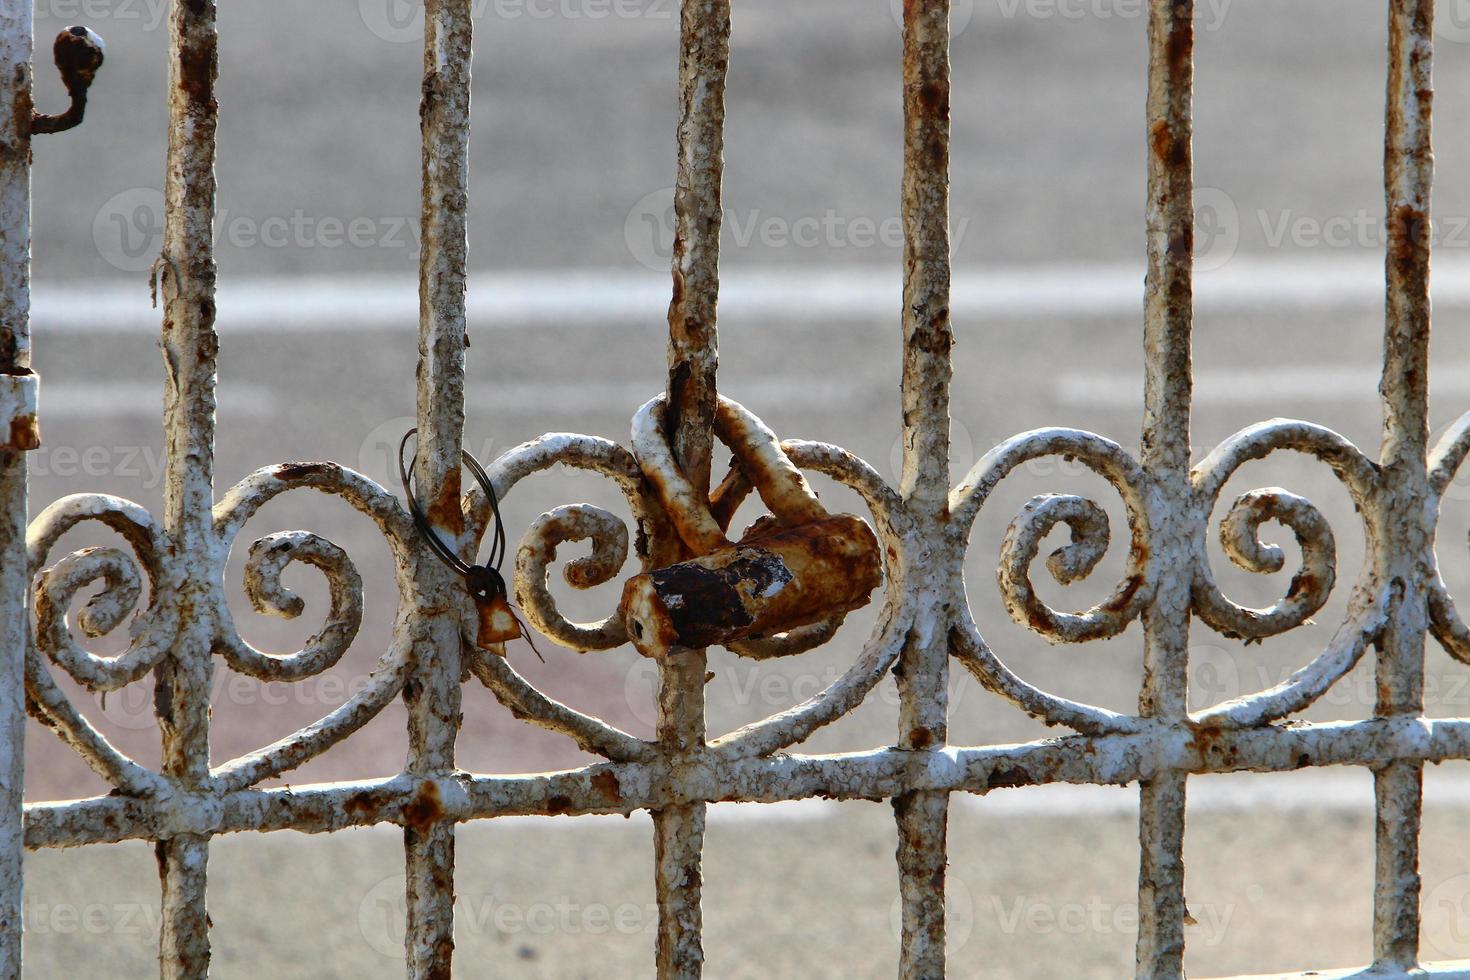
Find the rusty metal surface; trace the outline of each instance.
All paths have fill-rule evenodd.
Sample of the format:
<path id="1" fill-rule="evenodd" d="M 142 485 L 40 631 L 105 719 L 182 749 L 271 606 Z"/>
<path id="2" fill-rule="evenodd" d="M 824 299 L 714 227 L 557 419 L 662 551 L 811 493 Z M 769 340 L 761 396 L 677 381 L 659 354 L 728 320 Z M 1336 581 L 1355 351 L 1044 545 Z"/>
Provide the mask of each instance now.
<path id="1" fill-rule="evenodd" d="M 466 330 L 466 210 L 469 186 L 468 164 L 472 25 L 470 6 L 450 0 L 431 0 L 425 5 L 424 72 L 420 110 L 422 137 L 422 247 L 420 255 L 420 300 L 415 485 L 433 533 L 457 545 L 463 538 L 461 471 Z M 461 646 L 468 597 L 447 568 L 422 556 L 413 566 L 410 582 L 411 609 L 401 613 L 397 628 L 408 635 L 410 673 L 403 690 L 409 713 L 407 773 L 437 776 L 455 769 L 455 743 L 461 720 Z M 421 796 L 404 831 L 407 905 L 406 954 L 408 975 L 419 980 L 446 980 L 450 977 L 454 940 L 454 879 L 455 837 L 453 825 L 439 820 L 436 797 Z"/>
<path id="2" fill-rule="evenodd" d="M 1139 716 L 1178 722 L 1187 715 L 1188 684 L 1187 675 L 1195 523 L 1190 518 L 1192 275 L 1194 224 L 1192 166 L 1193 0 L 1169 0 L 1151 3 L 1147 32 L 1148 45 L 1146 250 L 1147 266 L 1144 319 L 1145 403 L 1140 460 L 1150 486 L 1148 558 L 1156 567 L 1149 601 L 1141 612 L 1144 635 L 1144 676 L 1139 702 Z M 1183 857 L 1187 774 L 1172 770 L 1140 783 L 1139 922 L 1136 949 L 1137 975 L 1172 980 L 1184 978 L 1185 906 Z"/>
<path id="3" fill-rule="evenodd" d="M 897 543 L 898 560 L 890 589 L 906 594 L 908 619 L 895 671 L 900 699 L 898 745 L 901 750 L 927 750 L 948 741 L 948 621 L 966 603 L 962 589 L 964 542 L 945 534 L 948 511 L 951 350 L 954 338 L 950 316 L 949 164 L 950 137 L 949 1 L 910 2 L 903 9 L 902 97 L 904 114 L 901 201 L 904 234 L 901 391 L 903 455 L 899 493 L 910 520 L 905 537 Z M 944 976 L 948 794 L 913 789 L 893 798 L 897 835 L 901 930 L 900 977 L 911 980 Z"/>
<path id="4" fill-rule="evenodd" d="M 215 330 L 215 268 L 212 233 L 215 204 L 214 170 L 218 108 L 214 91 L 218 67 L 218 37 L 213 0 L 177 4 L 170 14 L 169 115 L 163 251 L 155 270 L 163 319 L 160 344 L 165 364 L 164 426 L 167 462 L 163 531 L 168 600 L 176 612 L 174 635 L 156 670 L 155 709 L 163 743 L 162 776 L 173 786 L 197 790 L 210 782 L 209 722 L 218 598 L 212 565 L 189 558 L 208 553 L 214 543 L 212 509 L 218 337 Z M 209 917 L 206 909 L 208 837 L 183 833 L 156 843 L 164 912 L 160 941 L 160 975 L 170 980 L 206 975 L 210 959 Z"/>
<path id="5" fill-rule="evenodd" d="M 1185 944 L 1184 802 L 1190 774 L 1339 765 L 1371 768 L 1376 784 L 1375 976 L 1417 976 L 1423 764 L 1470 758 L 1470 720 L 1423 717 L 1425 636 L 1470 663 L 1470 631 L 1440 575 L 1434 552 L 1439 502 L 1470 451 L 1470 413 L 1430 452 L 1427 434 L 1431 0 L 1390 0 L 1385 176 L 1388 218 L 1381 450 L 1375 458 L 1318 423 L 1278 419 L 1247 427 L 1198 457 L 1191 441 L 1193 5 L 1187 0 L 1150 0 L 1148 24 L 1145 405 L 1140 452 L 1081 429 L 1039 428 L 1001 442 L 950 488 L 949 4 L 944 0 L 903 3 L 903 139 L 902 474 L 897 487 L 839 446 L 780 438 L 751 411 L 719 395 L 716 374 L 724 98 L 732 19 L 729 0 L 683 2 L 667 390 L 633 410 L 630 444 L 558 432 L 515 446 L 486 467 L 497 498 L 557 464 L 598 474 L 620 489 L 630 520 L 589 504 L 555 506 L 531 523 L 518 545 L 513 590 L 525 622 L 548 640 L 588 653 L 632 644 L 659 659 L 656 736 L 647 741 L 544 695 L 487 641 L 464 585 L 427 549 L 402 501 L 367 478 L 331 462 L 269 464 L 216 497 L 212 480 L 218 340 L 214 327 L 215 6 L 211 0 L 181 0 L 171 11 L 166 235 L 154 275 L 162 308 L 168 467 L 163 519 L 119 497 L 77 493 L 27 520 L 25 452 L 37 439 L 36 384 L 29 370 L 30 13 L 0 8 L 0 80 L 12 109 L 0 121 L 0 414 L 0 609 L 0 788 L 0 976 L 19 976 L 21 852 L 126 840 L 155 841 L 163 896 L 160 971 L 165 978 L 203 978 L 209 969 L 208 846 L 220 834 L 291 829 L 315 834 L 385 822 L 404 830 L 408 974 L 419 979 L 452 975 L 456 824 L 485 818 L 649 811 L 655 816 L 656 976 L 693 979 L 703 972 L 702 855 L 707 803 L 822 798 L 892 800 L 896 829 L 902 978 L 944 976 L 948 798 L 1062 782 L 1140 785 L 1138 977 L 1183 978 Z M 431 525 L 469 561 L 491 526 L 491 501 L 462 482 L 471 7 L 455 0 L 428 0 L 425 20 L 416 492 Z M 367 685 L 323 718 L 275 743 L 219 764 L 210 762 L 209 687 L 216 666 L 264 681 L 301 682 L 333 667 L 357 637 L 363 621 L 362 576 L 343 549 L 307 530 L 278 530 L 248 546 L 242 587 L 257 612 L 290 618 L 306 611 L 282 578 L 293 562 L 312 566 L 328 585 L 320 627 L 295 654 L 266 654 L 240 637 L 226 605 L 225 568 L 244 525 L 272 499 L 298 489 L 340 498 L 371 521 L 388 544 L 398 589 L 396 623 Z M 1120 578 L 1101 602 L 1080 611 L 1052 607 L 1032 580 L 1044 539 L 1064 525 L 1071 540 L 1044 560 L 1062 586 L 1088 578 L 1111 548 L 1114 529 L 1097 501 L 1059 493 L 1034 496 L 1009 523 L 995 579 L 1010 618 L 1054 643 L 1083 644 L 1142 625 L 1144 676 L 1136 714 L 1065 698 L 1024 681 L 987 642 L 969 604 L 963 570 L 972 527 L 998 487 L 1020 466 L 1049 456 L 1075 460 L 1116 491 L 1126 516 Z M 1320 613 L 1336 587 L 1339 538 L 1313 503 L 1277 486 L 1247 491 L 1221 509 L 1222 490 L 1242 466 L 1286 449 L 1324 462 L 1358 507 L 1367 557 L 1336 632 L 1315 658 L 1274 687 L 1189 712 L 1188 647 L 1191 624 L 1249 642 L 1295 630 Z M 746 657 L 794 656 L 826 642 L 870 593 L 879 607 L 872 633 L 849 668 L 803 704 L 711 738 L 704 717 L 705 645 L 719 643 Z M 479 680 L 514 717 L 557 733 L 605 761 L 562 772 L 509 776 L 466 773 L 455 762 L 462 684 Z M 347 738 L 401 697 L 408 709 L 409 754 L 401 774 L 378 781 L 262 788 Z M 96 693 L 155 680 L 164 763 L 154 771 L 111 746 L 68 698 L 55 672 Z M 946 695 L 951 658 L 1004 703 L 1072 733 L 1018 746 L 952 746 Z M 22 712 L 27 708 L 115 789 L 104 797 L 21 808 Z M 810 734 L 852 712 L 890 672 L 899 683 L 899 727 L 892 746 L 835 756 L 794 751 Z M 1231 562 L 1253 574 L 1283 571 L 1284 551 L 1261 536 L 1270 521 L 1294 534 L 1302 559 L 1280 601 L 1255 609 L 1227 597 L 1208 564 L 1211 527 Z M 1295 721 L 1374 648 L 1379 699 L 1372 720 L 1329 724 Z M 567 619 L 548 585 L 561 546 L 591 544 L 560 571 L 574 589 L 624 580 L 624 606 L 591 623 Z M 802 473 L 818 473 L 856 492 L 867 515 L 829 515 Z M 117 532 L 126 546 L 52 554 L 66 533 L 90 522 Z M 732 515 L 753 490 L 772 515 L 732 537 Z M 78 641 L 127 628 L 126 648 L 103 658 Z M 94 65 L 70 63 L 77 119 Z M 734 451 L 733 467 L 711 488 L 716 440 Z"/>
<path id="6" fill-rule="evenodd" d="M 41 440 L 38 413 L 38 399 L 39 379 L 35 374 L 0 374 L 0 451 L 25 452 L 40 448 Z"/>
<path id="7" fill-rule="evenodd" d="M 693 489 L 695 505 L 707 501 L 712 459 L 713 424 L 717 408 L 716 372 L 718 359 L 716 331 L 723 166 L 724 96 L 730 51 L 731 7 L 729 0 L 681 0 L 678 77 L 680 108 L 677 128 L 674 238 L 671 255 L 672 295 L 668 313 L 669 326 L 666 437 L 673 467 Z M 705 806 L 699 802 L 654 810 L 655 856 L 654 879 L 659 912 L 654 968 L 661 980 L 699 977 L 704 963 L 701 900 Z M 662 662 L 658 675 L 656 734 L 673 768 L 682 770 L 685 758 L 704 744 L 706 735 L 704 692 L 707 658 L 702 648 Z M 649 567 L 663 566 L 688 556 L 682 530 L 679 535 L 657 534 L 650 543 Z"/>
<path id="8" fill-rule="evenodd" d="M 23 420 L 29 407 L 31 424 L 20 428 L 36 435 L 30 336 L 30 278 L 31 60 L 33 11 L 31 3 L 0 6 L 0 83 L 5 109 L 0 115 L 0 268 L 0 380 L 3 384 L 7 438 L 0 449 L 0 976 L 18 978 L 21 972 L 23 860 L 22 833 L 24 765 L 26 653 L 31 626 L 26 607 L 30 584 L 25 544 L 28 509 L 26 447 L 14 432 L 16 420 Z"/>

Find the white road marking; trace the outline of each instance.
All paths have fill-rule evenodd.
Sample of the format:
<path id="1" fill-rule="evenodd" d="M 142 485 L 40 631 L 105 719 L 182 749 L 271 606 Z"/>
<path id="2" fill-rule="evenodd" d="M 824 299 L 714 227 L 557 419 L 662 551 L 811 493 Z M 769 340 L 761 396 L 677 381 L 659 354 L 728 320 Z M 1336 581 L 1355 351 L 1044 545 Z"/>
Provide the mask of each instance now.
<path id="1" fill-rule="evenodd" d="M 532 405 L 544 402 L 550 392 L 559 411 L 593 412 L 610 411 L 624 416 L 660 392 L 661 378 L 646 382 L 571 378 L 554 380 L 498 381 L 488 387 L 467 389 L 466 406 L 470 411 L 503 412 L 507 405 Z M 748 405 L 779 405 L 788 409 L 847 411 L 870 393 L 855 385 L 852 379 L 776 375 L 721 385 L 721 392 Z M 891 387 L 894 406 L 898 404 L 897 381 Z"/>
<path id="2" fill-rule="evenodd" d="M 668 275 L 645 270 L 575 269 L 471 273 L 469 309 L 472 328 L 658 326 L 665 317 L 670 291 Z M 413 330 L 418 318 L 417 286 L 412 280 L 304 278 L 225 279 L 219 284 L 218 305 L 221 328 L 279 332 L 338 332 L 377 328 Z M 955 317 L 972 321 L 1069 317 L 1142 317 L 1143 266 L 1082 263 L 956 270 L 952 297 Z M 1383 293 L 1382 259 L 1372 254 L 1323 260 L 1237 258 L 1220 268 L 1196 276 L 1196 307 L 1209 312 L 1381 310 Z M 727 269 L 721 283 L 720 308 L 726 318 L 887 320 L 896 316 L 901 299 L 899 266 Z M 147 285 L 142 276 L 131 282 L 38 283 L 33 290 L 33 324 L 37 336 L 53 333 L 155 332 L 162 314 L 151 307 Z M 1470 308 L 1470 256 L 1436 255 L 1432 296 L 1437 309 Z"/>
<path id="3" fill-rule="evenodd" d="M 40 391 L 40 416 L 43 422 L 63 419 L 110 420 L 119 418 L 160 420 L 163 409 L 164 384 L 160 371 L 158 380 L 143 382 L 98 381 L 94 382 L 43 382 Z M 269 387 L 244 383 L 232 382 L 219 390 L 220 414 L 229 417 L 260 419 L 277 417 L 287 409 L 278 400 L 281 393 Z"/>
<path id="4" fill-rule="evenodd" d="M 1280 368 L 1256 367 L 1225 369 L 1197 368 L 1194 373 L 1194 401 L 1197 406 L 1277 405 L 1306 402 L 1331 403 L 1359 400 L 1376 405 L 1380 369 L 1370 365 L 1300 365 Z M 1137 373 L 1107 375 L 1080 371 L 1061 372 L 1053 380 L 1053 394 L 1062 405 L 1074 408 L 1142 409 L 1144 385 L 1141 370 Z M 1460 399 L 1470 397 L 1470 362 L 1432 362 L 1430 375 L 1431 396 Z"/>

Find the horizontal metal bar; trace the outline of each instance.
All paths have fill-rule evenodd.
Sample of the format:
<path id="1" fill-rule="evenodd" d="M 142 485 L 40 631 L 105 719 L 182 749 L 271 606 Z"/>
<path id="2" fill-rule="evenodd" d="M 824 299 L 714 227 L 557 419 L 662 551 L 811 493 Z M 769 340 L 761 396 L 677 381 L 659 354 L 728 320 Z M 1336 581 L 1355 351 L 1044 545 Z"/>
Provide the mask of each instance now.
<path id="1" fill-rule="evenodd" d="M 1470 720 L 1402 719 L 1276 726 L 1233 731 L 1192 726 L 1157 726 L 1138 733 L 1097 737 L 1078 736 L 1006 746 L 912 751 L 892 748 L 860 753 L 724 760 L 705 750 L 672 767 L 665 763 L 605 763 L 568 771 L 516 776 L 393 777 L 386 780 L 224 793 L 184 792 L 153 799 L 114 796 L 26 807 L 26 846 L 32 849 L 143 839 L 289 829 L 315 833 L 385 822 L 424 829 L 442 821 L 465 821 L 517 815 L 623 814 L 693 802 L 774 802 L 814 797 L 877 800 L 916 790 L 982 793 L 995 789 L 1057 783 L 1123 785 L 1170 771 L 1201 773 L 1240 771 L 1281 772 L 1326 765 L 1380 766 L 1393 759 L 1432 762 L 1470 758 Z"/>

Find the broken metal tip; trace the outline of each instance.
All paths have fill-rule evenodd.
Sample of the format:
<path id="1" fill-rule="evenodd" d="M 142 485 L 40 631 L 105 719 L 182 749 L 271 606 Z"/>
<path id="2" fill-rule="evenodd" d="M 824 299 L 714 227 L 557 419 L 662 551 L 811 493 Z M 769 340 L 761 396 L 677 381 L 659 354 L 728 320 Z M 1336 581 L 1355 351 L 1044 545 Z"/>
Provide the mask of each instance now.
<path id="1" fill-rule="evenodd" d="M 61 30 L 53 45 L 53 59 L 71 98 L 71 104 L 65 113 L 57 115 L 32 114 L 32 134 L 44 134 L 61 132 L 74 128 L 82 122 L 85 114 L 88 90 L 105 58 L 105 43 L 99 34 L 82 25 L 73 25 Z"/>

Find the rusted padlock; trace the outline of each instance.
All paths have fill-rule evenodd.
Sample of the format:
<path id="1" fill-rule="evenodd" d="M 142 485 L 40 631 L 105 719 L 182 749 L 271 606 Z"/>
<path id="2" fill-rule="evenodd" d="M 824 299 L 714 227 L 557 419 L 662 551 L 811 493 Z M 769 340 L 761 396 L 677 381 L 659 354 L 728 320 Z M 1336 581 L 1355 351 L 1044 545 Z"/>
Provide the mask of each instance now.
<path id="1" fill-rule="evenodd" d="M 476 646 L 501 657 L 505 656 L 504 642 L 522 637 L 520 623 L 510 606 L 506 586 L 498 570 L 475 565 L 466 576 L 466 583 L 476 607 L 478 622 Z"/>
<path id="2" fill-rule="evenodd" d="M 828 515 L 801 473 L 782 452 L 774 434 L 753 415 L 729 399 L 720 399 L 715 429 L 774 516 L 759 519 L 738 542 L 732 542 L 676 466 L 662 435 L 662 399 L 646 404 L 634 419 L 634 451 L 653 491 L 667 511 L 683 542 L 699 557 L 637 575 L 625 584 L 620 611 L 633 644 L 646 656 L 662 658 L 676 648 L 694 648 L 771 635 L 820 622 L 865 605 L 882 578 L 881 552 L 875 535 L 865 521 L 853 515 Z"/>

